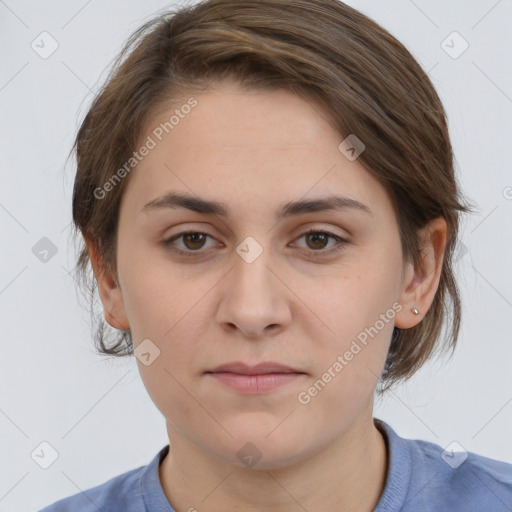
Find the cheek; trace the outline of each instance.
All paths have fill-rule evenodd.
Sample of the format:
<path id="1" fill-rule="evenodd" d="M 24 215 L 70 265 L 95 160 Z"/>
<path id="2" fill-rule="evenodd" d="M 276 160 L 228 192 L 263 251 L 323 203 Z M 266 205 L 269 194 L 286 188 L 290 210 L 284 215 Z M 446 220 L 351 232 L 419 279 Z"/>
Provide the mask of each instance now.
<path id="1" fill-rule="evenodd" d="M 371 269 L 373 265 L 368 265 L 367 270 L 353 267 L 349 270 L 345 270 L 342 276 L 332 278 L 318 286 L 311 283 L 303 288 L 310 290 L 304 295 L 304 301 L 326 327 L 327 337 L 333 339 L 336 346 L 341 340 L 349 340 L 355 337 L 366 328 L 370 328 L 392 305 L 396 296 L 397 279 L 392 268 L 384 277 L 382 270 L 372 273 Z"/>
<path id="2" fill-rule="evenodd" d="M 304 409 L 309 418 L 321 425 L 337 424 L 336 429 L 345 421 L 347 427 L 354 417 L 372 402 L 375 389 L 385 362 L 393 329 L 393 320 L 383 321 L 379 319 L 362 328 L 355 326 L 344 328 L 344 332 L 356 332 L 355 336 L 344 337 L 343 334 L 324 346 L 322 350 L 317 352 L 317 371 L 301 389 L 296 398 L 299 407 Z M 335 410 L 339 412 L 343 417 L 334 418 Z M 350 319 L 353 324 L 357 323 L 354 319 Z M 391 317 L 395 310 L 390 310 Z"/>
<path id="3" fill-rule="evenodd" d="M 181 331 L 180 338 L 184 335 L 183 330 L 192 328 L 198 324 L 190 319 L 197 315 L 198 306 L 210 288 L 208 279 L 195 279 L 183 274 L 177 267 L 167 263 L 163 264 L 153 261 L 133 258 L 126 261 L 124 266 L 126 274 L 123 298 L 132 333 L 137 339 L 152 338 L 164 342 Z"/>
<path id="4" fill-rule="evenodd" d="M 364 348 L 349 361 L 342 365 L 334 366 L 336 358 L 332 358 L 329 364 L 324 368 L 325 372 L 320 374 L 309 383 L 309 387 L 301 388 L 300 393 L 295 399 L 296 409 L 294 416 L 297 428 L 301 425 L 307 425 L 306 437 L 312 432 L 317 432 L 320 442 L 328 442 L 338 436 L 340 432 L 347 432 L 357 419 L 365 415 L 370 414 L 374 399 L 375 388 L 379 379 L 380 371 L 379 365 L 382 360 L 382 354 L 378 355 L 371 347 Z"/>
<path id="5" fill-rule="evenodd" d="M 328 327 L 318 339 L 316 356 L 317 362 L 315 379 L 320 379 L 317 387 L 322 389 L 322 399 L 317 402 L 331 401 L 346 405 L 362 393 L 371 395 L 381 373 L 388 351 L 394 327 L 395 316 L 401 306 L 395 299 L 396 282 L 392 271 L 383 277 L 381 271 L 377 274 L 355 272 L 353 277 L 344 277 L 323 290 L 326 292 L 310 298 L 314 299 L 313 311 L 318 311 L 321 322 Z M 324 392 L 324 387 L 330 391 Z"/>
<path id="6" fill-rule="evenodd" d="M 198 413 L 194 410 L 195 404 L 185 389 L 190 389 L 189 383 L 184 381 L 183 375 L 181 375 L 177 372 L 175 367 L 169 364 L 169 358 L 167 353 L 163 352 L 149 367 L 144 365 L 138 361 L 137 362 L 141 379 L 148 393 L 155 405 L 166 419 L 179 425 L 186 424 L 188 418 Z M 179 368 L 179 361 L 175 360 Z M 184 382 L 186 387 L 182 387 Z"/>

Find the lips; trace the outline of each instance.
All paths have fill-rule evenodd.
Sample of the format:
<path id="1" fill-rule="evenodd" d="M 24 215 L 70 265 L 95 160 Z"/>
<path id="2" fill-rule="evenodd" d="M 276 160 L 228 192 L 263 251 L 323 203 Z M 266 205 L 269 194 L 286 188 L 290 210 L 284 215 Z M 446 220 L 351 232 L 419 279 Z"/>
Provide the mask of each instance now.
<path id="1" fill-rule="evenodd" d="M 281 388 L 303 379 L 306 373 L 292 367 L 275 362 L 265 362 L 255 365 L 251 365 L 241 362 L 231 362 L 219 366 L 206 372 L 205 375 L 224 386 L 239 394 L 252 395 L 262 395 L 276 391 Z"/>
<path id="2" fill-rule="evenodd" d="M 206 371 L 205 373 L 232 373 L 242 375 L 254 375 L 277 374 L 294 373 L 302 374 L 306 373 L 289 366 L 274 362 L 263 362 L 256 365 L 251 365 L 241 362 L 232 362 L 230 363 L 223 364 L 211 370 Z"/>

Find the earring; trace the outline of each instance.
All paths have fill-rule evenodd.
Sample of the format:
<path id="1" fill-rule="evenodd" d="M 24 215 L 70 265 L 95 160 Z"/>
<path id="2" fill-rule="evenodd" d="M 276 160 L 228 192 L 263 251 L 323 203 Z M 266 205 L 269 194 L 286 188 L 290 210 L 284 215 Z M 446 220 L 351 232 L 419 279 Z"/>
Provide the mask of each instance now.
<path id="1" fill-rule="evenodd" d="M 411 308 L 411 310 L 415 315 L 419 314 L 419 311 L 415 308 Z"/>

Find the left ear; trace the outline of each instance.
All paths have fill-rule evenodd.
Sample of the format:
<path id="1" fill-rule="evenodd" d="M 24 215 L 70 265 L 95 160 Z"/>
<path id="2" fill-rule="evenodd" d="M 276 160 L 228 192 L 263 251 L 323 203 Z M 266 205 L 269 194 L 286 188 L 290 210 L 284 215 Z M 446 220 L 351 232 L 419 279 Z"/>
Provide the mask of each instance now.
<path id="1" fill-rule="evenodd" d="M 395 316 L 395 327 L 406 329 L 413 327 L 419 323 L 426 314 L 432 303 L 438 288 L 442 269 L 447 238 L 447 222 L 442 216 L 432 220 L 418 232 L 418 236 L 422 255 L 419 266 L 415 268 L 412 262 L 407 263 L 401 293 L 398 300 L 403 307 Z M 413 307 L 420 311 L 417 315 L 412 312 Z"/>

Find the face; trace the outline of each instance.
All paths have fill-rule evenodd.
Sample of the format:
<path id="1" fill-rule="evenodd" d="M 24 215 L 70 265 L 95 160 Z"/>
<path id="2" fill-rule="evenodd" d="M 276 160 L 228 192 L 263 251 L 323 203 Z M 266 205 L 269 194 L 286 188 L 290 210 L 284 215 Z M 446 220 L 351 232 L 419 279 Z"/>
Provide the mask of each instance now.
<path id="1" fill-rule="evenodd" d="M 121 289 L 116 307 L 118 322 L 128 322 L 135 348 L 151 354 L 136 362 L 150 397 L 167 420 L 169 436 L 178 436 L 204 452 L 241 467 L 246 452 L 261 456 L 259 467 L 278 467 L 304 459 L 330 446 L 370 416 L 374 391 L 384 365 L 404 285 L 404 269 L 397 223 L 387 191 L 355 160 L 351 161 L 337 148 L 343 139 L 330 125 L 321 107 L 284 91 L 248 91 L 226 82 L 195 96 L 196 106 L 184 109 L 172 131 L 160 133 L 156 127 L 168 120 L 179 104 L 159 111 L 147 124 L 141 142 L 150 137 L 156 144 L 131 173 L 121 204 L 118 237 L 117 274 Z M 253 377 L 236 375 L 239 371 L 208 373 L 220 365 L 239 362 L 251 366 L 264 362 L 280 363 L 295 372 Z M 200 212 L 160 201 L 160 206 L 144 207 L 171 192 L 221 204 L 225 211 Z M 339 195 L 362 203 L 366 209 L 348 206 L 336 208 L 288 208 L 287 214 L 278 216 L 286 204 L 320 200 Z"/>

